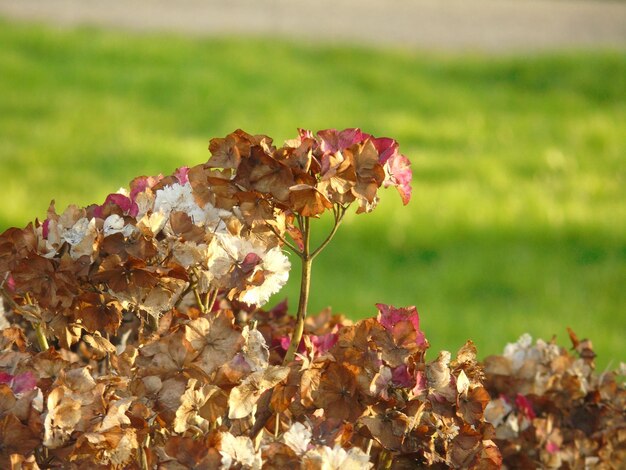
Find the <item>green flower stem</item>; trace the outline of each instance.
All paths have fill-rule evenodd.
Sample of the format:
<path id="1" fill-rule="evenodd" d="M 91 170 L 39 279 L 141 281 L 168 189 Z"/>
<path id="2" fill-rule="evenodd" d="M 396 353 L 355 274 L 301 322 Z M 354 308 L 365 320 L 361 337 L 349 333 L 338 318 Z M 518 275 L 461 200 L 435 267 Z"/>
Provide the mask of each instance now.
<path id="1" fill-rule="evenodd" d="M 205 305 L 204 304 L 202 300 L 199 292 L 197 288 L 195 286 L 193 289 L 194 296 L 199 309 L 202 313 L 206 313 Z"/>
<path id="2" fill-rule="evenodd" d="M 215 303 L 218 294 L 218 290 L 219 289 L 215 288 L 209 290 L 206 295 L 205 302 L 205 311 L 210 313 Z"/>
<path id="3" fill-rule="evenodd" d="M 287 364 L 293 360 L 303 334 L 304 326 L 304 320 L 306 316 L 307 307 L 310 290 L 311 270 L 313 257 L 310 253 L 310 221 L 308 217 L 304 217 L 302 221 L 301 230 L 303 234 L 303 249 L 301 253 L 301 258 L 302 262 L 300 295 L 298 309 L 296 319 L 296 323 L 289 347 L 285 356 L 283 364 Z"/>
<path id="4" fill-rule="evenodd" d="M 44 331 L 43 324 L 42 326 L 43 321 L 38 322 L 32 322 L 33 327 L 34 326 L 38 344 L 41 352 L 46 351 L 50 348 Z M 24 295 L 28 305 L 33 305 L 33 302 L 28 292 Z"/>
<path id="5" fill-rule="evenodd" d="M 315 258 L 328 244 L 332 239 L 338 229 L 345 214 L 348 207 L 344 207 L 340 206 L 335 211 L 335 220 L 333 228 L 330 233 L 325 240 L 321 243 L 319 247 L 312 252 L 310 256 L 311 259 Z"/>
<path id="6" fill-rule="evenodd" d="M 315 256 L 321 252 L 334 236 L 348 207 L 337 206 L 333 211 L 335 215 L 333 229 L 323 242 L 311 253 L 310 248 L 310 221 L 309 217 L 297 216 L 298 223 L 303 236 L 303 251 L 298 250 L 292 245 L 286 243 L 302 261 L 301 270 L 301 282 L 300 295 L 295 327 L 292 335 L 289 347 L 284 358 L 283 365 L 289 364 L 293 359 L 302 338 L 310 290 L 311 274 L 312 263 Z M 258 411 L 255 422 L 249 433 L 254 440 L 273 413 L 270 404 L 272 395 L 271 391 L 266 391 L 257 404 Z M 286 242 L 274 229 L 270 226 L 281 241 Z"/>
<path id="7" fill-rule="evenodd" d="M 49 347 L 49 345 L 43 329 L 42 322 L 38 322 L 30 321 L 31 325 L 34 327 L 36 335 L 39 348 L 42 351 L 46 351 Z M 0 303 L 4 297 L 9 303 L 12 309 L 17 313 L 21 313 L 22 309 L 20 307 L 13 299 L 4 288 L 2 284 L 0 284 Z M 28 304 L 32 305 L 32 301 L 28 292 L 25 297 Z"/>
<path id="8" fill-rule="evenodd" d="M 296 247 L 296 246 L 291 243 L 284 237 L 273 227 L 271 225 L 267 224 L 268 227 L 282 243 L 286 246 L 295 254 L 299 257 L 302 257 L 302 253 Z"/>
<path id="9" fill-rule="evenodd" d="M 49 345 L 43 329 L 42 323 L 40 322 L 39 322 L 34 324 L 37 339 L 39 347 L 41 351 L 46 351 L 49 349 Z"/>

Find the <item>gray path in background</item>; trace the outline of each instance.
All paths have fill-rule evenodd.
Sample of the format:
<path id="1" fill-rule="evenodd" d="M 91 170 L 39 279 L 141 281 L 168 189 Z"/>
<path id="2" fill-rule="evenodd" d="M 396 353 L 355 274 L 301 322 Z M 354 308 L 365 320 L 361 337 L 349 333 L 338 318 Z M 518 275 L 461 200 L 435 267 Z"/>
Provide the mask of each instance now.
<path id="1" fill-rule="evenodd" d="M 0 0 L 0 17 L 24 20 L 34 20 L 61 26 L 90 25 L 120 28 L 137 31 L 164 31 L 202 35 L 269 35 L 327 42 L 348 41 L 358 43 L 407 46 L 433 50 L 499 52 L 528 52 L 564 48 L 585 49 L 599 47 L 626 48 L 626 2 L 595 0 L 306 0 Z"/>

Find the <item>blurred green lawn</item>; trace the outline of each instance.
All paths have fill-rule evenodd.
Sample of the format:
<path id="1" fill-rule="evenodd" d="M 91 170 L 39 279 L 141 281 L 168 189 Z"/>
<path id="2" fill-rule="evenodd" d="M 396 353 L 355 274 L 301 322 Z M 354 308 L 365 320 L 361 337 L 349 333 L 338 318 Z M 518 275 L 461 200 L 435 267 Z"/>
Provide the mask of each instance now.
<path id="1" fill-rule="evenodd" d="M 314 264 L 312 312 L 329 306 L 354 318 L 374 315 L 376 302 L 419 307 L 423 328 L 434 349 L 457 349 L 469 337 L 477 342 L 481 356 L 496 352 L 525 332 L 548 339 L 554 334 L 567 345 L 567 326 L 594 340 L 601 367 L 626 359 L 626 55 L 622 52 L 573 53 L 526 57 L 466 57 L 405 51 L 314 45 L 266 39 L 188 39 L 167 35 L 138 36 L 87 29 L 63 31 L 36 26 L 19 26 L 3 21 L 0 30 L 0 230 L 43 216 L 52 197 L 61 211 L 68 203 L 96 203 L 138 174 L 155 174 L 208 159 L 207 140 L 239 128 L 270 135 L 280 142 L 295 135 L 297 128 L 360 127 L 371 134 L 395 137 L 414 164 L 414 195 L 409 207 L 402 207 L 394 190 L 384 191 L 380 207 L 372 214 L 349 217 L 332 244 Z M 296 270 L 286 292 L 295 309 L 298 284 Z M 324 220 L 317 231 L 320 238 L 326 228 Z"/>

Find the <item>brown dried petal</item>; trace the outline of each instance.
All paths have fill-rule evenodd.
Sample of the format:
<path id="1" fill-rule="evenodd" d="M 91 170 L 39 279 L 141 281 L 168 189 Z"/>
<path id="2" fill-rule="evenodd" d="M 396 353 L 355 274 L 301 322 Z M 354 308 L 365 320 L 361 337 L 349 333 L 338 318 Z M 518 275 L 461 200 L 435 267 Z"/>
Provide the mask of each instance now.
<path id="1" fill-rule="evenodd" d="M 300 184 L 290 187 L 290 196 L 289 200 L 290 208 L 295 212 L 305 217 L 316 217 L 328 209 L 332 209 L 332 204 L 325 195 L 320 192 L 316 187 L 305 184 Z"/>
<path id="2" fill-rule="evenodd" d="M 397 451 L 401 451 L 405 438 L 405 436 L 409 429 L 410 421 L 406 415 L 400 412 L 391 410 L 380 416 L 373 416 L 363 417 L 359 419 L 359 423 L 363 424 L 368 430 L 374 439 L 376 439 L 382 446 L 388 450 Z"/>
<path id="3" fill-rule="evenodd" d="M 326 416 L 344 420 L 353 421 L 361 415 L 363 411 L 363 407 L 359 402 L 357 394 L 357 385 L 356 376 L 360 371 L 357 367 L 350 364 L 342 363 L 330 363 L 322 374 L 319 387 L 313 394 L 314 402 L 318 408 L 323 408 Z"/>
<path id="4" fill-rule="evenodd" d="M 490 396 L 484 387 L 475 387 L 470 389 L 466 394 L 458 396 L 457 401 L 458 410 L 457 413 L 466 422 L 472 425 L 475 425 L 482 421 L 484 412 L 487 405 L 490 401 Z"/>
<path id="5" fill-rule="evenodd" d="M 107 339 L 103 337 L 97 332 L 93 335 L 84 335 L 82 339 L 92 348 L 99 354 L 103 356 L 107 354 L 116 354 L 116 349 L 114 345 Z"/>
<path id="6" fill-rule="evenodd" d="M 231 391 L 229 399 L 229 419 L 240 419 L 246 417 L 252 413 L 259 398 L 263 392 L 273 387 L 285 379 L 286 379 L 290 371 L 289 367 L 275 366 L 268 366 L 266 369 L 255 372 L 251 374 L 238 386 Z"/>
<path id="7" fill-rule="evenodd" d="M 52 449 L 60 447 L 68 441 L 71 433 L 81 419 L 81 403 L 69 396 L 64 387 L 56 387 L 49 395 L 47 401 L 47 406 L 48 412 L 45 419 L 44 430 L 44 445 Z"/>
<path id="8" fill-rule="evenodd" d="M 201 317 L 188 323 L 185 327 L 185 336 L 195 350 L 200 351 L 198 358 L 193 362 L 207 374 L 209 374 L 217 368 L 231 360 L 239 350 L 243 342 L 243 338 L 240 332 L 234 328 L 232 316 L 222 311 L 210 321 L 206 317 Z"/>
<path id="9" fill-rule="evenodd" d="M 122 307 L 116 300 L 106 294 L 90 293 L 85 293 L 76 298 L 74 315 L 77 321 L 80 320 L 88 332 L 106 332 L 111 334 L 115 334 L 121 323 L 122 315 Z"/>
<path id="10" fill-rule="evenodd" d="M 19 454 L 27 456 L 33 452 L 36 447 L 40 444 L 40 440 L 30 428 L 22 424 L 15 416 L 10 414 L 0 419 L 0 467 L 5 468 L 9 468 L 10 464 L 10 458 L 11 454 Z"/>
<path id="11" fill-rule="evenodd" d="M 211 397 L 221 389 L 212 385 L 204 385 L 197 389 L 196 388 L 197 379 L 190 379 L 185 392 L 182 396 L 180 406 L 176 412 L 176 417 L 174 421 L 174 432 L 183 433 L 188 429 L 191 424 L 201 429 L 205 429 L 209 423 L 200 415 L 200 411 Z"/>

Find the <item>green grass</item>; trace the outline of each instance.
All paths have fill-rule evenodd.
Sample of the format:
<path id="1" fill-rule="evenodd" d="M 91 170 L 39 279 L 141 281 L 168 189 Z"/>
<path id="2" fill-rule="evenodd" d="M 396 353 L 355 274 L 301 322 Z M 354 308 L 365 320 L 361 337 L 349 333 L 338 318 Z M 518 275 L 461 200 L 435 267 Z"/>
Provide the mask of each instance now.
<path id="1" fill-rule="evenodd" d="M 207 160 L 207 140 L 238 128 L 274 136 L 278 142 L 295 135 L 296 128 L 360 127 L 372 134 L 394 136 L 414 164 L 414 197 L 405 209 L 393 190 L 383 192 L 380 207 L 371 215 L 351 216 L 313 268 L 312 312 L 329 306 L 354 318 L 375 314 L 375 302 L 418 306 L 424 330 L 434 349 L 457 349 L 468 337 L 475 340 L 482 355 L 496 352 L 525 332 L 548 339 L 555 333 L 565 345 L 567 325 L 594 341 L 602 365 L 626 359 L 626 54 L 622 52 L 568 53 L 528 57 L 441 56 L 410 51 L 315 45 L 266 39 L 191 39 L 160 35 L 138 36 L 87 29 L 58 30 L 0 22 L 0 230 L 44 216 L 49 200 L 55 197 L 59 210 L 71 203 L 96 203 L 138 174 L 154 174 Z M 294 308 L 298 281 L 296 272 L 286 291 Z M 324 221 L 316 232 L 323 237 Z"/>

